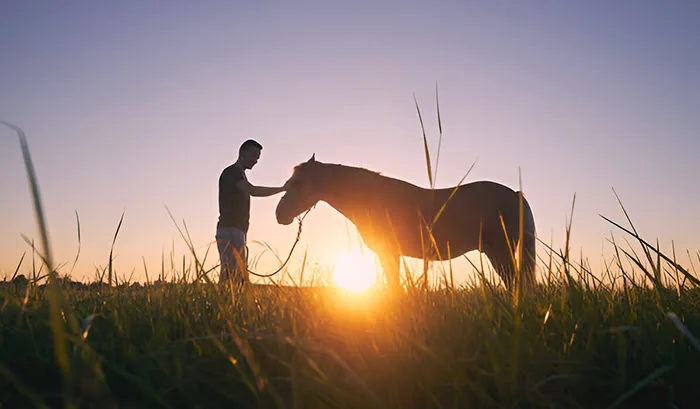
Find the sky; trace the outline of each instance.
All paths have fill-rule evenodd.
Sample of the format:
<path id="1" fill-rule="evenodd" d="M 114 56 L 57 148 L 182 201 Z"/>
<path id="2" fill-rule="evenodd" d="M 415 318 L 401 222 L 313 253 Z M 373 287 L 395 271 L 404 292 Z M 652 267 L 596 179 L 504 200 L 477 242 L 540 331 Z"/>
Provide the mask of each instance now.
<path id="1" fill-rule="evenodd" d="M 235 161 L 239 144 L 251 136 L 264 145 L 261 160 L 247 175 L 255 185 L 282 186 L 296 164 L 315 154 L 318 161 L 361 166 L 425 187 L 429 186 L 415 98 L 421 107 L 432 154 L 437 150 L 436 90 L 437 86 L 443 132 L 436 187 L 453 186 L 475 164 L 466 181 L 493 180 L 517 189 L 521 182 L 534 213 L 540 239 L 562 249 L 575 194 L 571 252 L 584 255 L 595 268 L 611 257 L 610 235 L 624 243 L 625 235 L 601 218 L 600 214 L 627 225 L 612 189 L 616 190 L 641 235 L 669 252 L 673 244 L 683 265 L 700 246 L 700 194 L 695 175 L 700 174 L 700 52 L 700 2 L 638 1 L 439 1 L 157 2 L 3 1 L 0 6 L 0 118 L 25 130 L 39 182 L 55 261 L 76 280 L 90 280 L 106 265 L 119 218 L 125 214 L 114 249 L 114 266 L 120 276 L 142 281 L 159 273 L 164 258 L 166 272 L 191 259 L 168 209 L 181 228 L 184 220 L 198 255 L 210 266 L 217 262 L 214 234 L 218 215 L 217 186 L 220 171 Z M 22 236 L 39 241 L 38 231 L 18 139 L 10 129 L 0 127 L 0 277 L 12 275 L 24 252 L 32 253 Z M 294 272 L 306 249 L 310 260 L 324 267 L 358 240 L 344 217 L 322 202 L 305 219 L 301 241 L 289 267 Z M 284 258 L 296 237 L 297 225 L 279 226 L 273 215 L 280 196 L 252 199 L 250 249 L 262 272 L 276 268 L 278 261 L 257 242 L 265 242 Z M 470 278 L 464 259 L 455 262 L 456 280 L 463 283 Z M 80 255 L 73 268 L 78 246 L 77 213 L 80 224 Z M 19 272 L 32 269 L 27 258 Z"/>

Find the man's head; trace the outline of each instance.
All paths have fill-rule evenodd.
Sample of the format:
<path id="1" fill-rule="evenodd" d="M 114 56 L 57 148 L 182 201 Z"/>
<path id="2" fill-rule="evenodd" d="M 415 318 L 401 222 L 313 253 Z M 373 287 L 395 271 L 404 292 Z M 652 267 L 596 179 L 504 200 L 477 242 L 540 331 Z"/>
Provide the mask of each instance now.
<path id="1" fill-rule="evenodd" d="M 260 156 L 262 148 L 262 145 L 256 141 L 251 139 L 244 141 L 239 148 L 239 154 L 237 162 L 245 169 L 251 169 L 257 162 Z"/>

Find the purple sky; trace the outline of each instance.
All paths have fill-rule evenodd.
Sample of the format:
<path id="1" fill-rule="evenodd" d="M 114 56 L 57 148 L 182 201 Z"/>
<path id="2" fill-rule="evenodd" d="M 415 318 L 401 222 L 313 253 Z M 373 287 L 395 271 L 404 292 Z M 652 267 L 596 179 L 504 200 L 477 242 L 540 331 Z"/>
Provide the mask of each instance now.
<path id="1" fill-rule="evenodd" d="M 611 188 L 616 188 L 642 235 L 669 250 L 672 239 L 680 255 L 698 248 L 700 191 L 693 175 L 700 174 L 700 46 L 700 3 L 691 1 L 485 2 L 324 2 L 200 2 L 93 2 L 5 1 L 0 4 L 0 118 L 25 129 L 39 178 L 56 261 L 69 264 L 60 271 L 68 273 L 77 248 L 75 211 L 80 215 L 82 239 L 81 259 L 73 272 L 75 279 L 93 278 L 95 269 L 106 264 L 112 238 L 122 211 L 126 214 L 115 251 L 118 274 L 144 280 L 142 257 L 152 273 L 159 271 L 162 254 L 180 264 L 186 249 L 164 206 L 186 222 L 197 250 L 202 253 L 213 239 L 217 215 L 217 181 L 220 171 L 235 160 L 238 145 L 249 136 L 264 144 L 262 159 L 248 175 L 254 184 L 282 185 L 295 165 L 315 152 L 317 160 L 363 166 L 428 187 L 420 129 L 413 99 L 414 92 L 423 110 L 432 149 L 438 147 L 434 91 L 438 82 L 444 132 L 437 186 L 456 184 L 475 159 L 479 160 L 467 180 L 490 179 L 517 188 L 519 167 L 541 239 L 561 247 L 574 192 L 577 196 L 573 230 L 573 253 L 583 252 L 595 266 L 610 255 L 610 227 L 598 214 L 624 220 Z M 11 274 L 27 246 L 20 235 L 39 239 L 17 137 L 6 127 L 0 131 L 0 276 Z M 326 264 L 348 245 L 345 219 L 323 203 L 307 217 L 301 245 L 313 260 Z M 264 240 L 284 256 L 293 242 L 297 226 L 278 226 L 273 216 L 279 196 L 252 201 L 250 241 Z M 265 253 L 259 263 L 262 270 L 275 267 L 275 258 Z M 216 261 L 216 249 L 211 247 L 207 265 Z M 263 248 L 251 242 L 254 256 Z"/>

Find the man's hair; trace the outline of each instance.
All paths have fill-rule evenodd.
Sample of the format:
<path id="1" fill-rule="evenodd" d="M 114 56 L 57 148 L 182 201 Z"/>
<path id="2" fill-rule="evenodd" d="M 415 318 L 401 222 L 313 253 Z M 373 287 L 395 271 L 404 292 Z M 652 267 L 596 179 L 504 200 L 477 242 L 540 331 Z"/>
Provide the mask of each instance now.
<path id="1" fill-rule="evenodd" d="M 263 148 L 261 144 L 256 141 L 252 139 L 249 139 L 244 142 L 243 142 L 239 148 L 239 155 L 240 155 L 245 151 L 251 148 L 256 148 L 262 150 Z"/>

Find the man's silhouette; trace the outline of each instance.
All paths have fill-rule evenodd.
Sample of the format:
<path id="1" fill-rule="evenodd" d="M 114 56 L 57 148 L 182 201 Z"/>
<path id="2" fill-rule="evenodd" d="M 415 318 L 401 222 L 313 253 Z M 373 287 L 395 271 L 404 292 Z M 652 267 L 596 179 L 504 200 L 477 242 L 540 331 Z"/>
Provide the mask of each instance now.
<path id="1" fill-rule="evenodd" d="M 221 264 L 219 284 L 225 284 L 230 279 L 236 287 L 248 282 L 247 269 L 242 269 L 238 264 L 237 253 L 242 261 L 246 263 L 246 238 L 249 226 L 250 204 L 250 196 L 265 197 L 285 191 L 287 187 L 271 187 L 255 186 L 248 182 L 244 171 L 252 168 L 259 160 L 263 145 L 249 138 L 240 147 L 237 161 L 223 170 L 219 178 L 219 219 L 217 225 L 216 238 Z"/>

